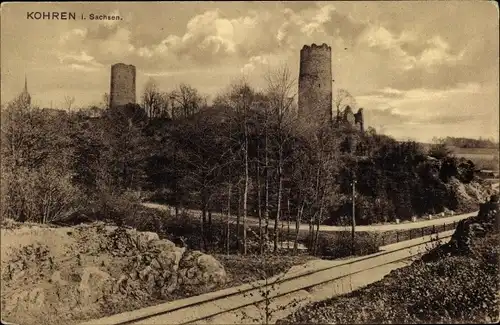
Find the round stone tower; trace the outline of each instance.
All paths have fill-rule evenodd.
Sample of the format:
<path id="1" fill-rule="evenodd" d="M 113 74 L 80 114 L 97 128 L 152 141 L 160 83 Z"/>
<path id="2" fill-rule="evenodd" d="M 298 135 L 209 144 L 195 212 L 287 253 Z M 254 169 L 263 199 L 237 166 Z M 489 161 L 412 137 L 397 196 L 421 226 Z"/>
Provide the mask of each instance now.
<path id="1" fill-rule="evenodd" d="M 307 120 L 316 124 L 323 124 L 331 121 L 332 107 L 332 80 L 331 57 L 331 47 L 324 43 L 320 46 L 313 44 L 310 46 L 305 45 L 300 52 L 300 67 L 298 87 L 299 87 L 298 98 L 298 110 L 299 116 Z"/>
<path id="2" fill-rule="evenodd" d="M 135 104 L 136 102 L 136 70 L 135 66 L 131 65 L 127 65 L 122 63 L 119 63 L 112 65 L 111 70 L 110 93 L 110 106 L 112 108 L 126 105 L 130 103 Z"/>

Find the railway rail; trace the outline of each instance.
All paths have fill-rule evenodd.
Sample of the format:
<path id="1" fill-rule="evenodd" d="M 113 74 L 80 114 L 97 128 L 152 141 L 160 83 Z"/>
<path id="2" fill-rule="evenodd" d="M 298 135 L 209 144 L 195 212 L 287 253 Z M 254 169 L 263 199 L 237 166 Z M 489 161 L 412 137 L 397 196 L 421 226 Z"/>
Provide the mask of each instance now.
<path id="1" fill-rule="evenodd" d="M 307 270 L 301 270 L 296 267 L 284 275 L 279 275 L 266 280 L 262 280 L 236 287 L 179 300 L 86 322 L 79 325 L 120 324 L 188 324 L 253 323 L 262 323 L 262 314 L 265 304 L 285 305 L 293 301 L 299 302 L 296 306 L 311 302 L 325 299 L 352 291 L 365 285 L 378 281 L 391 271 L 407 264 L 414 257 L 423 253 L 429 248 L 429 244 L 439 244 L 449 240 L 454 231 L 447 231 L 438 234 L 417 238 L 406 242 L 385 246 L 382 251 L 366 256 L 358 257 L 342 261 L 325 261 L 326 265 Z M 279 312 L 274 314 L 273 319 L 265 322 L 274 323 L 276 317 L 283 317 L 291 311 L 284 308 Z"/>

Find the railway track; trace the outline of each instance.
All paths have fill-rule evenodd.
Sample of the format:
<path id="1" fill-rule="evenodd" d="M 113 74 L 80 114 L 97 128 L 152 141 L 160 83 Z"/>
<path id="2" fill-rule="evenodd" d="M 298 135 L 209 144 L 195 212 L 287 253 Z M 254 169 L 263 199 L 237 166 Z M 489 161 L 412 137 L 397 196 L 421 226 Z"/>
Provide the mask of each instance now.
<path id="1" fill-rule="evenodd" d="M 392 270 L 402 267 L 410 263 L 411 259 L 425 252 L 430 245 L 448 241 L 454 231 L 448 231 L 434 235 L 427 236 L 407 241 L 404 246 L 400 243 L 384 247 L 384 251 L 365 256 L 342 261 L 324 261 L 324 264 L 308 269 L 293 268 L 285 274 L 233 288 L 227 289 L 179 300 L 86 322 L 79 325 L 120 324 L 226 324 L 272 323 L 304 304 L 325 299 L 352 291 L 381 279 Z M 264 311 L 266 306 L 274 309 L 273 315 L 264 320 L 266 316 Z"/>

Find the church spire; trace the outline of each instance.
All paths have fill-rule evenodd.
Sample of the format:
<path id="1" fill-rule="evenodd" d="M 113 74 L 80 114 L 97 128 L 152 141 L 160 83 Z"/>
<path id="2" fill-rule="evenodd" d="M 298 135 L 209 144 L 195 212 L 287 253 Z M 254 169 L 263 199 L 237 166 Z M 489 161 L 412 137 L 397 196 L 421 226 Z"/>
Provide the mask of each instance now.
<path id="1" fill-rule="evenodd" d="M 29 105 L 31 104 L 31 97 L 28 92 L 27 85 L 27 77 L 25 73 L 25 83 L 23 92 L 21 94 L 21 99 Z"/>

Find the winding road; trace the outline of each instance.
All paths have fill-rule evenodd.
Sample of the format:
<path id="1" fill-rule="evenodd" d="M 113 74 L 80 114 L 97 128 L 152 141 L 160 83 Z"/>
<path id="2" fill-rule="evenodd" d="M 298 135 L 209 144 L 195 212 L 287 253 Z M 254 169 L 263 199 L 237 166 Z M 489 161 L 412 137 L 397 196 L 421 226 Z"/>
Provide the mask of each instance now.
<path id="1" fill-rule="evenodd" d="M 477 214 L 477 211 L 469 213 L 445 217 L 435 217 L 435 219 L 427 220 L 419 220 L 415 222 L 405 222 L 397 224 L 396 223 L 386 224 L 366 225 L 356 226 L 356 232 L 380 232 L 400 230 L 415 229 L 432 226 L 443 225 L 444 223 L 449 224 L 468 218 Z M 347 231 L 351 229 L 350 226 L 336 226 L 320 225 L 320 231 L 325 232 L 334 232 Z M 143 206 L 150 208 L 161 210 L 169 210 L 171 207 L 164 205 L 153 203 L 143 203 Z M 247 217 L 247 226 L 258 226 L 259 220 L 254 217 Z M 217 213 L 212 213 L 212 218 L 220 218 L 225 221 L 228 216 Z M 187 210 L 187 212 L 193 216 L 199 216 L 201 212 L 196 210 Z M 301 224 L 299 228 L 301 230 L 309 230 L 309 224 Z M 273 220 L 270 220 L 270 228 L 274 227 Z M 232 215 L 231 218 L 233 222 L 236 220 L 236 216 Z M 290 226 L 294 228 L 294 224 Z"/>
<path id="2" fill-rule="evenodd" d="M 355 227 L 357 232 L 380 232 L 401 230 L 418 229 L 446 224 L 450 224 L 476 215 L 478 211 L 446 217 L 433 216 L 433 219 L 418 219 L 414 222 L 403 222 L 398 224 L 394 223 L 386 224 L 360 225 Z M 320 231 L 325 232 L 336 232 L 350 230 L 351 226 L 336 226 L 320 225 Z M 173 208 L 167 205 L 166 205 L 149 202 L 144 202 L 143 206 L 150 208 L 167 211 Z M 247 226 L 258 226 L 259 222 L 258 218 L 254 217 L 247 217 Z M 227 216 L 219 213 L 212 213 L 212 217 L 226 221 Z M 201 211 L 197 210 L 186 210 L 186 212 L 193 216 L 201 216 Z M 498 193 L 500 183 L 496 183 L 490 184 L 494 190 Z M 309 224 L 301 224 L 299 228 L 301 230 L 309 230 Z M 273 220 L 269 220 L 269 228 L 274 227 Z M 236 216 L 232 214 L 231 218 L 235 223 Z M 294 222 L 290 227 L 294 228 Z"/>

